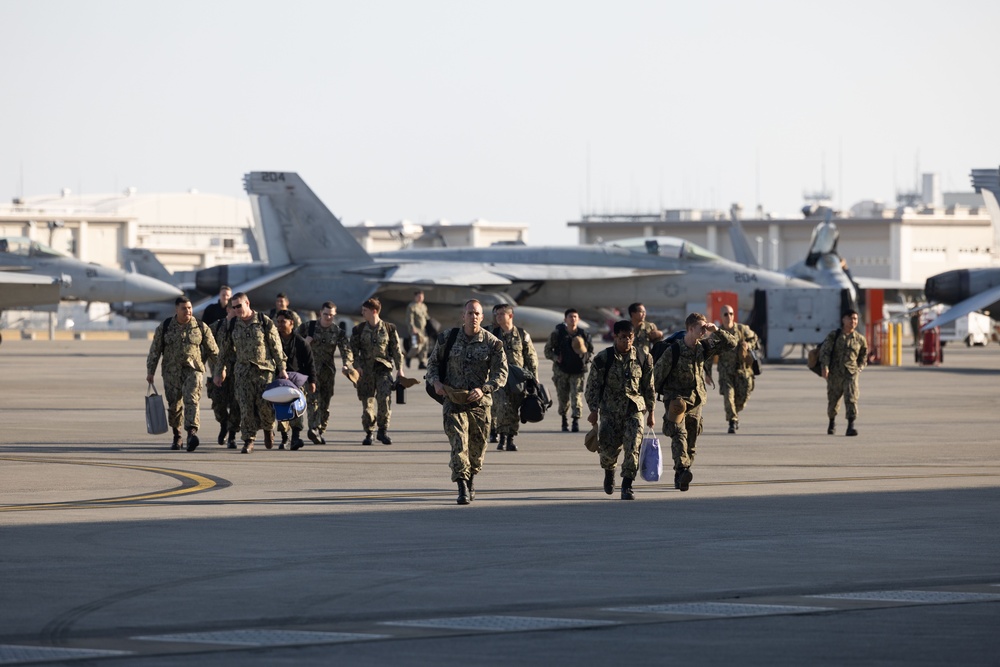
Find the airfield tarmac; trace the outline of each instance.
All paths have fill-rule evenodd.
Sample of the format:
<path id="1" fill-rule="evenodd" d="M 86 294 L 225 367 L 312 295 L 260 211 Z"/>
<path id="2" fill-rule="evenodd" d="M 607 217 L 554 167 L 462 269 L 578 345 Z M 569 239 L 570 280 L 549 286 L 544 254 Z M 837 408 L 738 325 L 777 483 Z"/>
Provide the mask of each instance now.
<path id="1" fill-rule="evenodd" d="M 636 482 L 635 503 L 604 495 L 597 457 L 583 449 L 583 434 L 560 434 L 554 408 L 542 423 L 522 426 L 518 452 L 488 451 L 473 505 L 457 507 L 438 406 L 415 387 L 392 414 L 392 446 L 362 447 L 359 404 L 346 380 L 339 377 L 328 444 L 293 452 L 258 448 L 250 456 L 218 446 L 209 400 L 202 398 L 202 445 L 193 453 L 169 451 L 169 437 L 145 434 L 143 402 L 147 341 L 6 341 L 0 357 L 0 664 L 201 665 L 392 665 L 933 664 L 996 665 L 1000 659 L 1000 410 L 1000 348 L 947 347 L 944 366 L 919 369 L 906 348 L 903 368 L 871 367 L 863 373 L 858 438 L 826 434 L 825 383 L 801 366 L 766 366 L 735 435 L 727 435 L 719 395 L 711 393 L 690 492 L 680 493 L 669 483 Z"/>

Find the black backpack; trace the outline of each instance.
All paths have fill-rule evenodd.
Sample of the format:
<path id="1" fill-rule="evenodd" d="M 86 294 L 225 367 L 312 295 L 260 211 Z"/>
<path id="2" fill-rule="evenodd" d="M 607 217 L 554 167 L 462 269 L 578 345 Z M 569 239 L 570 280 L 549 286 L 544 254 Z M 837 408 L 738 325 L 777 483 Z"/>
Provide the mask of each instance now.
<path id="1" fill-rule="evenodd" d="M 546 410 L 552 406 L 552 402 L 547 392 L 542 384 L 533 378 L 528 378 L 525 382 L 525 395 L 520 407 L 520 419 L 521 423 L 531 422 L 536 423 L 543 420 Z"/>

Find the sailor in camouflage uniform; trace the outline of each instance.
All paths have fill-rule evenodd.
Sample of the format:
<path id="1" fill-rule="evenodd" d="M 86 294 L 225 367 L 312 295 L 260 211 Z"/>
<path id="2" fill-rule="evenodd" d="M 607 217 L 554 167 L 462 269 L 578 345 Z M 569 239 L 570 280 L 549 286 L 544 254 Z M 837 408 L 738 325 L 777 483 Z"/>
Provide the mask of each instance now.
<path id="1" fill-rule="evenodd" d="M 839 401 L 843 396 L 848 424 L 846 432 L 847 437 L 859 435 L 854 425 L 858 414 L 858 401 L 860 394 L 859 380 L 860 374 L 867 364 L 868 349 L 866 338 L 856 330 L 859 322 L 858 312 L 849 309 L 842 317 L 842 328 L 831 332 L 821 346 L 820 357 L 822 376 L 827 380 L 828 410 L 829 423 L 828 434 L 834 434 Z"/>
<path id="2" fill-rule="evenodd" d="M 432 354 L 425 379 L 432 384 L 437 394 L 444 397 L 443 406 L 444 431 L 451 445 L 451 479 L 458 484 L 457 504 L 468 505 L 475 497 L 474 477 L 481 471 L 485 453 L 492 395 L 507 382 L 508 368 L 503 342 L 481 327 L 483 312 L 481 303 L 477 300 L 470 300 L 464 306 L 462 327 L 440 333 Z M 442 364 L 445 371 L 445 377 L 440 377 Z"/>
<path id="3" fill-rule="evenodd" d="M 567 413 L 572 417 L 572 432 L 579 431 L 579 421 L 582 411 L 582 396 L 587 369 L 594 350 L 590 335 L 578 326 L 580 318 L 578 312 L 573 308 L 565 310 L 563 323 L 557 325 L 544 347 L 544 357 L 553 361 L 553 382 L 556 388 L 558 399 L 558 411 L 562 418 L 561 427 L 563 432 L 569 431 Z M 582 354 L 573 348 L 574 338 L 582 338 L 584 350 Z"/>
<path id="4" fill-rule="evenodd" d="M 646 354 L 651 354 L 652 345 L 663 338 L 663 333 L 652 323 L 646 320 L 647 312 L 645 306 L 641 303 L 637 302 L 629 305 L 628 310 L 629 317 L 634 329 L 635 335 L 633 346 L 641 350 Z"/>
<path id="5" fill-rule="evenodd" d="M 193 451 L 199 444 L 197 433 L 200 423 L 199 405 L 205 364 L 215 361 L 219 352 L 214 337 L 208 327 L 193 317 L 191 301 L 186 297 L 178 297 L 175 301 L 175 316 L 164 322 L 156 329 L 147 358 L 147 382 L 152 384 L 157 365 L 162 355 L 162 373 L 165 395 L 168 407 L 168 422 L 173 430 L 172 450 L 180 449 L 182 414 L 184 427 L 187 433 L 187 451 Z"/>
<path id="6" fill-rule="evenodd" d="M 426 328 L 429 317 L 428 309 L 424 301 L 424 292 L 416 291 L 412 302 L 408 304 L 406 311 L 410 342 L 410 349 L 407 355 L 407 368 L 411 359 L 416 358 L 419 364 L 419 369 L 426 369 L 428 354 L 428 345 Z"/>
<path id="7" fill-rule="evenodd" d="M 721 313 L 722 320 L 721 329 L 734 334 L 738 342 L 735 348 L 721 352 L 718 356 L 718 379 L 719 391 L 723 398 L 725 412 L 730 434 L 735 433 L 739 426 L 739 413 L 743 410 L 751 392 L 754 388 L 754 377 L 752 367 L 746 364 L 744 360 L 751 350 L 756 348 L 759 338 L 747 325 L 736 322 L 736 312 L 732 306 L 723 306 Z M 706 363 L 706 375 L 710 378 L 712 374 L 713 360 L 709 359 Z"/>
<path id="8" fill-rule="evenodd" d="M 697 439 L 702 430 L 702 408 L 707 396 L 704 374 L 704 366 L 709 357 L 736 346 L 736 336 L 720 329 L 699 313 L 692 313 L 685 319 L 686 331 L 684 338 L 669 345 L 654 367 L 654 381 L 657 392 L 663 395 L 664 402 L 668 409 L 664 417 L 664 434 L 671 438 L 671 450 L 674 463 L 675 488 L 686 492 L 693 478 L 690 468 L 693 464 Z"/>
<path id="9" fill-rule="evenodd" d="M 224 327 L 220 351 L 223 363 L 215 375 L 214 383 L 219 388 L 227 375 L 233 375 L 234 387 L 241 414 L 241 436 L 244 442 L 242 453 L 252 453 L 256 431 L 263 429 L 265 446 L 269 449 L 273 446 L 273 432 L 275 417 L 272 405 L 262 397 L 264 389 L 275 377 L 286 378 L 285 359 L 277 329 L 272 320 L 264 315 L 251 309 L 248 296 L 242 292 L 234 295 L 231 300 L 236 316 Z"/>
<path id="10" fill-rule="evenodd" d="M 403 360 L 399 338 L 393 325 L 380 319 L 381 303 L 377 298 L 369 298 L 362 306 L 363 322 L 354 327 L 350 341 L 351 349 L 354 356 L 354 367 L 360 374 L 357 386 L 357 394 L 363 405 L 362 426 L 366 433 L 363 445 L 372 445 L 372 431 L 377 426 L 377 439 L 385 445 L 391 445 L 392 441 L 387 432 L 390 424 L 391 412 L 391 395 L 395 382 L 392 376 L 393 367 L 397 368 L 399 377 L 403 377 Z"/>
<path id="11" fill-rule="evenodd" d="M 228 433 L 228 448 L 236 449 L 235 436 L 240 427 L 240 416 L 239 405 L 236 399 L 233 380 L 232 376 L 226 377 L 221 387 L 217 387 L 211 380 L 214 376 L 219 360 L 211 368 L 212 375 L 207 385 L 208 393 L 216 420 L 220 425 L 220 432 L 218 438 L 218 445 L 227 444 Z M 218 345 L 229 322 L 235 315 L 227 295 L 227 304 L 225 308 L 226 316 L 215 321 L 209 326 Z"/>
<path id="12" fill-rule="evenodd" d="M 514 308 L 508 304 L 502 304 L 494 308 L 494 317 L 497 324 L 491 332 L 503 343 L 508 368 L 515 366 L 523 369 L 529 378 L 538 378 L 538 357 L 529 333 L 522 328 L 514 326 Z M 513 438 L 519 432 L 518 396 L 509 396 L 505 387 L 500 387 L 496 394 L 494 403 L 495 413 L 495 428 L 499 435 L 499 442 L 497 450 L 518 451 Z"/>
<path id="13" fill-rule="evenodd" d="M 324 432 L 327 428 L 330 414 L 330 404 L 335 388 L 336 370 L 335 353 L 339 349 L 344 369 L 354 365 L 354 357 L 347 334 L 334 321 L 337 311 L 336 305 L 330 301 L 322 303 L 319 320 L 312 320 L 301 325 L 297 332 L 310 344 L 317 371 L 316 391 L 308 393 L 308 437 L 315 444 L 325 444 Z"/>
<path id="14" fill-rule="evenodd" d="M 614 345 L 598 353 L 594 358 L 587 381 L 585 396 L 590 413 L 587 420 L 594 426 L 600 420 L 598 447 L 601 467 L 605 470 L 604 489 L 607 494 L 612 494 L 614 489 L 614 472 L 623 449 L 621 499 L 634 500 L 633 482 L 638 470 L 639 452 L 644 430 L 643 423 L 651 429 L 655 426 L 652 356 L 633 346 L 634 332 L 632 321 L 622 320 L 614 324 Z"/>

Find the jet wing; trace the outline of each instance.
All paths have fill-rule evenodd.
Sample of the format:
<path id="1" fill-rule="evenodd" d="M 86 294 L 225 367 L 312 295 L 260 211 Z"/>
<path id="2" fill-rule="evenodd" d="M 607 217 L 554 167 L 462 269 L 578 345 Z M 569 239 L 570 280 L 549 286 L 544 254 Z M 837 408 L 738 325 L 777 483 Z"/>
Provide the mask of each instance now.
<path id="1" fill-rule="evenodd" d="M 623 279 L 631 279 L 646 276 L 684 274 L 679 270 L 653 270 L 622 267 L 594 267 L 561 265 L 503 264 L 458 262 L 423 261 L 411 263 L 401 263 L 382 277 L 371 279 L 386 285 L 412 286 L 423 285 L 482 287 L 501 287 L 520 282 L 577 281 Z"/>
<path id="2" fill-rule="evenodd" d="M 860 289 L 870 289 L 899 290 L 913 292 L 922 292 L 924 288 L 924 284 L 910 283 L 889 279 L 862 277 L 852 276 L 853 280 Z"/>
<path id="3" fill-rule="evenodd" d="M 1000 300 L 1000 284 L 989 289 L 972 296 L 956 304 L 935 319 L 923 326 L 920 331 L 925 331 L 951 322 L 972 312 L 980 310 Z"/>
<path id="4" fill-rule="evenodd" d="M 0 310 L 15 308 L 27 308 L 58 303 L 60 299 L 60 283 L 59 279 L 47 276 L 0 271 Z"/>
<path id="5" fill-rule="evenodd" d="M 301 266 L 292 264 L 294 265 L 286 265 L 241 284 L 232 286 L 233 295 L 239 292 L 248 292 L 264 286 L 274 281 L 284 277 L 298 270 Z M 199 306 L 203 303 L 206 308 L 211 299 L 207 303 L 200 301 Z"/>

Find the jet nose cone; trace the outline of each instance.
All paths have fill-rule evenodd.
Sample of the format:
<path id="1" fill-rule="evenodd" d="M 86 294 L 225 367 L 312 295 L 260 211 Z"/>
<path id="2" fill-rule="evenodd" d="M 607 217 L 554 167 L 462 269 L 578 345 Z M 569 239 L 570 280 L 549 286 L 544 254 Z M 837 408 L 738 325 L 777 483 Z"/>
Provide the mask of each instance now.
<path id="1" fill-rule="evenodd" d="M 124 280 L 124 300 L 136 303 L 162 301 L 178 297 L 183 295 L 182 290 L 177 287 L 150 277 L 138 274 L 127 274 Z"/>

